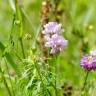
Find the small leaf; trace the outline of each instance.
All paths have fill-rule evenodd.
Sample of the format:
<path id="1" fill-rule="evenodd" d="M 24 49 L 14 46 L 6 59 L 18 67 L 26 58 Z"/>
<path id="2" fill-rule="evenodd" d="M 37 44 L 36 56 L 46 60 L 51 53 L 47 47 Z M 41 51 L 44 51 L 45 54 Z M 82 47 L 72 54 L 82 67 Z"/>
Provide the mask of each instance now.
<path id="1" fill-rule="evenodd" d="M 3 55 L 5 56 L 7 60 L 16 72 L 17 74 L 18 72 L 18 70 L 17 65 L 14 61 L 12 57 L 12 55 L 7 52 Z"/>
<path id="2" fill-rule="evenodd" d="M 0 42 L 0 50 L 3 52 L 5 50 L 5 46 Z"/>

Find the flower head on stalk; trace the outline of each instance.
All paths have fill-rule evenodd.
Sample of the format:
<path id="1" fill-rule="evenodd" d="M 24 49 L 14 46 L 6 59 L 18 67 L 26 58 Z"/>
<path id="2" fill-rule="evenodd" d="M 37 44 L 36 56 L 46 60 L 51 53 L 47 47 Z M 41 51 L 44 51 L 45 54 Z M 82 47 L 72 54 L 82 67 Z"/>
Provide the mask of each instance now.
<path id="1" fill-rule="evenodd" d="M 67 43 L 67 39 L 66 41 L 63 37 L 56 34 L 54 35 L 49 39 L 51 40 L 48 40 L 45 44 L 45 46 L 51 48 L 51 52 L 49 53 L 54 54 L 62 51 L 66 48 L 68 41 Z"/>
<path id="2" fill-rule="evenodd" d="M 44 29 L 43 34 L 48 35 L 59 34 L 65 31 L 63 30 L 65 29 L 60 28 L 62 27 L 60 23 L 59 25 L 57 22 L 49 22 L 48 24 L 44 25 Z"/>
<path id="3" fill-rule="evenodd" d="M 87 70 L 89 71 L 92 70 L 96 70 L 96 50 L 92 50 L 94 51 L 90 51 L 90 53 L 86 55 L 81 58 L 81 62 L 80 62 L 82 67 Z"/>
<path id="4" fill-rule="evenodd" d="M 65 30 L 61 28 L 61 24 L 59 24 L 56 22 L 50 22 L 44 26 L 44 33 L 45 43 L 45 47 L 50 48 L 51 48 L 50 54 L 51 52 L 51 54 L 55 54 L 59 52 L 63 51 L 64 48 L 65 50 L 65 46 L 66 48 L 68 41 L 67 43 L 67 39 L 66 41 L 62 35 L 61 37 L 61 33 Z"/>

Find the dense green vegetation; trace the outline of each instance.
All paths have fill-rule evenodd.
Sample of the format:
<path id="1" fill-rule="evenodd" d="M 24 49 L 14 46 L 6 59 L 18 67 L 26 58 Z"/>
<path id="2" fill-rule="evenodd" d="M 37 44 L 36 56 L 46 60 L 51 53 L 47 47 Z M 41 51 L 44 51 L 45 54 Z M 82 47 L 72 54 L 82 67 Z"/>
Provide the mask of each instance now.
<path id="1" fill-rule="evenodd" d="M 86 75 L 86 71 L 80 66 L 80 59 L 91 50 L 96 49 L 96 27 L 95 29 L 96 23 L 96 0 L 0 0 L 0 96 L 56 96 L 56 91 L 58 92 L 57 96 L 96 96 L 96 90 L 95 92 L 96 86 L 96 75 L 95 71 L 91 71 L 88 76 L 84 92 L 81 90 L 83 86 L 84 80 Z M 68 40 L 68 45 L 66 49 L 55 56 L 50 55 L 48 49 L 46 54 L 43 52 L 45 52 L 43 46 L 40 41 L 42 41 L 41 35 L 42 29 L 44 25 L 47 21 L 45 20 L 44 22 L 43 18 L 47 18 L 49 22 L 56 21 L 62 24 L 62 28 L 66 31 L 61 35 Z M 57 70 L 55 74 L 55 69 L 57 66 Z M 47 2 L 48 1 L 47 5 L 43 2 Z M 54 85 L 55 81 L 58 84 Z M 43 7 L 46 5 L 48 7 Z M 45 13 L 44 12 L 45 9 Z"/>

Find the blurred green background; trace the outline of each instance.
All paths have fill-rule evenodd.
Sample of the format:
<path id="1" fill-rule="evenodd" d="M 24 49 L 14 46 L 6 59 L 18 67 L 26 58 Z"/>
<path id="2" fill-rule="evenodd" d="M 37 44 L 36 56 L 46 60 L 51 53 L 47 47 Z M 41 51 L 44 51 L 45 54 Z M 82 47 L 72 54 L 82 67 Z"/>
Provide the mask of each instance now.
<path id="1" fill-rule="evenodd" d="M 85 71 L 81 68 L 80 63 L 80 59 L 84 53 L 85 54 L 86 54 L 91 50 L 96 48 L 96 5 L 96 0 L 61 0 L 59 5 L 58 8 L 58 9 L 63 10 L 63 13 L 61 17 L 60 15 L 60 22 L 65 30 L 64 34 L 63 32 L 64 37 L 68 40 L 68 46 L 64 52 L 60 54 L 60 61 L 59 59 L 60 64 L 58 64 L 58 80 L 60 81 L 60 85 L 61 87 L 64 82 L 69 84 L 70 82 L 73 87 L 74 91 L 73 90 L 74 95 L 72 96 L 79 96 L 79 88 L 81 88 L 84 80 L 85 75 Z M 23 32 L 24 30 L 23 36 L 25 52 L 28 56 L 28 50 L 26 50 L 31 48 L 29 47 L 37 47 L 32 43 L 34 40 L 34 36 L 37 39 L 38 30 L 40 30 L 40 16 L 41 6 L 42 0 L 22 0 L 23 10 L 24 19 L 23 17 L 24 25 L 24 27 Z M 9 38 L 10 38 L 11 31 L 13 18 L 14 18 L 14 4 L 11 2 L 15 0 L 0 0 L 0 42 L 1 42 L 6 46 L 8 46 L 10 42 Z M 96 74 L 95 72 L 91 72 L 89 75 L 88 79 L 89 85 L 87 86 L 93 85 L 88 89 L 90 90 L 86 96 L 96 96 L 96 94 L 95 90 L 92 90 L 96 84 L 94 81 L 96 80 Z M 2 78 L 0 81 L 0 96 L 8 96 L 5 88 L 2 82 Z M 16 33 L 12 33 L 13 37 L 14 37 L 14 41 L 16 41 L 18 36 L 18 32 L 14 32 Z M 1 67 L 2 65 L 3 70 L 6 70 L 5 65 L 6 64 L 2 62 Z M 31 38 L 30 40 L 26 39 L 26 35 L 30 34 Z M 51 16 L 50 22 L 51 21 L 54 20 Z M 2 52 L 0 50 L 0 57 Z M 9 64 L 9 66 L 11 70 L 11 66 Z M 22 95 L 17 95 L 20 96 Z"/>

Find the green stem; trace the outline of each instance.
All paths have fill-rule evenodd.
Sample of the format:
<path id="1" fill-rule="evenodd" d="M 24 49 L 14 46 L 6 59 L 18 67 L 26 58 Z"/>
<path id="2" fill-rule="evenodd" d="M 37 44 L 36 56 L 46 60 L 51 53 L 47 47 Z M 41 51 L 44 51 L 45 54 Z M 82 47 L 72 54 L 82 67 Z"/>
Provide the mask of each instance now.
<path id="1" fill-rule="evenodd" d="M 15 4 L 16 12 L 16 19 L 20 21 L 19 25 L 18 23 L 19 29 L 19 40 L 21 47 L 24 60 L 25 58 L 24 47 L 22 39 L 23 32 L 23 28 L 22 15 L 20 8 L 20 7 L 17 0 L 15 0 Z"/>
<path id="2" fill-rule="evenodd" d="M 57 93 L 57 74 L 56 76 L 57 72 L 57 67 L 55 67 L 55 95 L 58 96 Z"/>
<path id="3" fill-rule="evenodd" d="M 87 71 L 84 82 L 82 90 L 82 93 L 85 89 L 86 85 L 88 76 L 90 71 Z"/>
<path id="4" fill-rule="evenodd" d="M 57 83 L 57 77 L 58 73 L 57 70 L 58 72 L 57 68 L 57 64 L 59 64 L 60 55 L 58 53 L 55 57 L 55 62 L 54 60 L 55 64 L 55 96 L 58 96 L 58 92 Z"/>
<path id="5" fill-rule="evenodd" d="M 22 59 L 19 55 L 15 48 L 13 46 L 12 48 L 14 49 L 12 50 L 20 62 L 21 61 L 23 63 Z"/>
<path id="6" fill-rule="evenodd" d="M 12 96 L 9 88 L 6 80 L 4 76 L 0 65 L 0 70 L 3 80 L 5 86 L 8 92 L 9 96 Z"/>
<path id="7" fill-rule="evenodd" d="M 19 22 L 18 27 L 19 25 L 19 32 L 20 30 L 19 34 L 19 38 L 22 38 L 23 32 L 23 27 L 22 16 L 21 9 L 18 3 L 20 2 L 16 0 L 15 0 L 15 4 L 16 12 L 16 18 Z"/>
<path id="8" fill-rule="evenodd" d="M 13 94 L 13 96 L 15 96 L 14 88 L 13 87 L 10 75 L 9 70 L 6 59 L 4 58 L 7 70 L 9 77 L 10 83 L 12 88 Z"/>
<path id="9" fill-rule="evenodd" d="M 57 56 L 55 62 L 56 62 L 55 65 L 55 96 L 58 96 L 57 91 Z"/>
<path id="10" fill-rule="evenodd" d="M 25 60 L 25 55 L 23 42 L 21 37 L 20 39 L 19 39 L 22 51 L 23 57 Z"/>
<path id="11" fill-rule="evenodd" d="M 3 76 L 4 83 L 8 92 L 9 96 L 11 96 L 11 93 L 6 81 L 4 77 Z"/>

